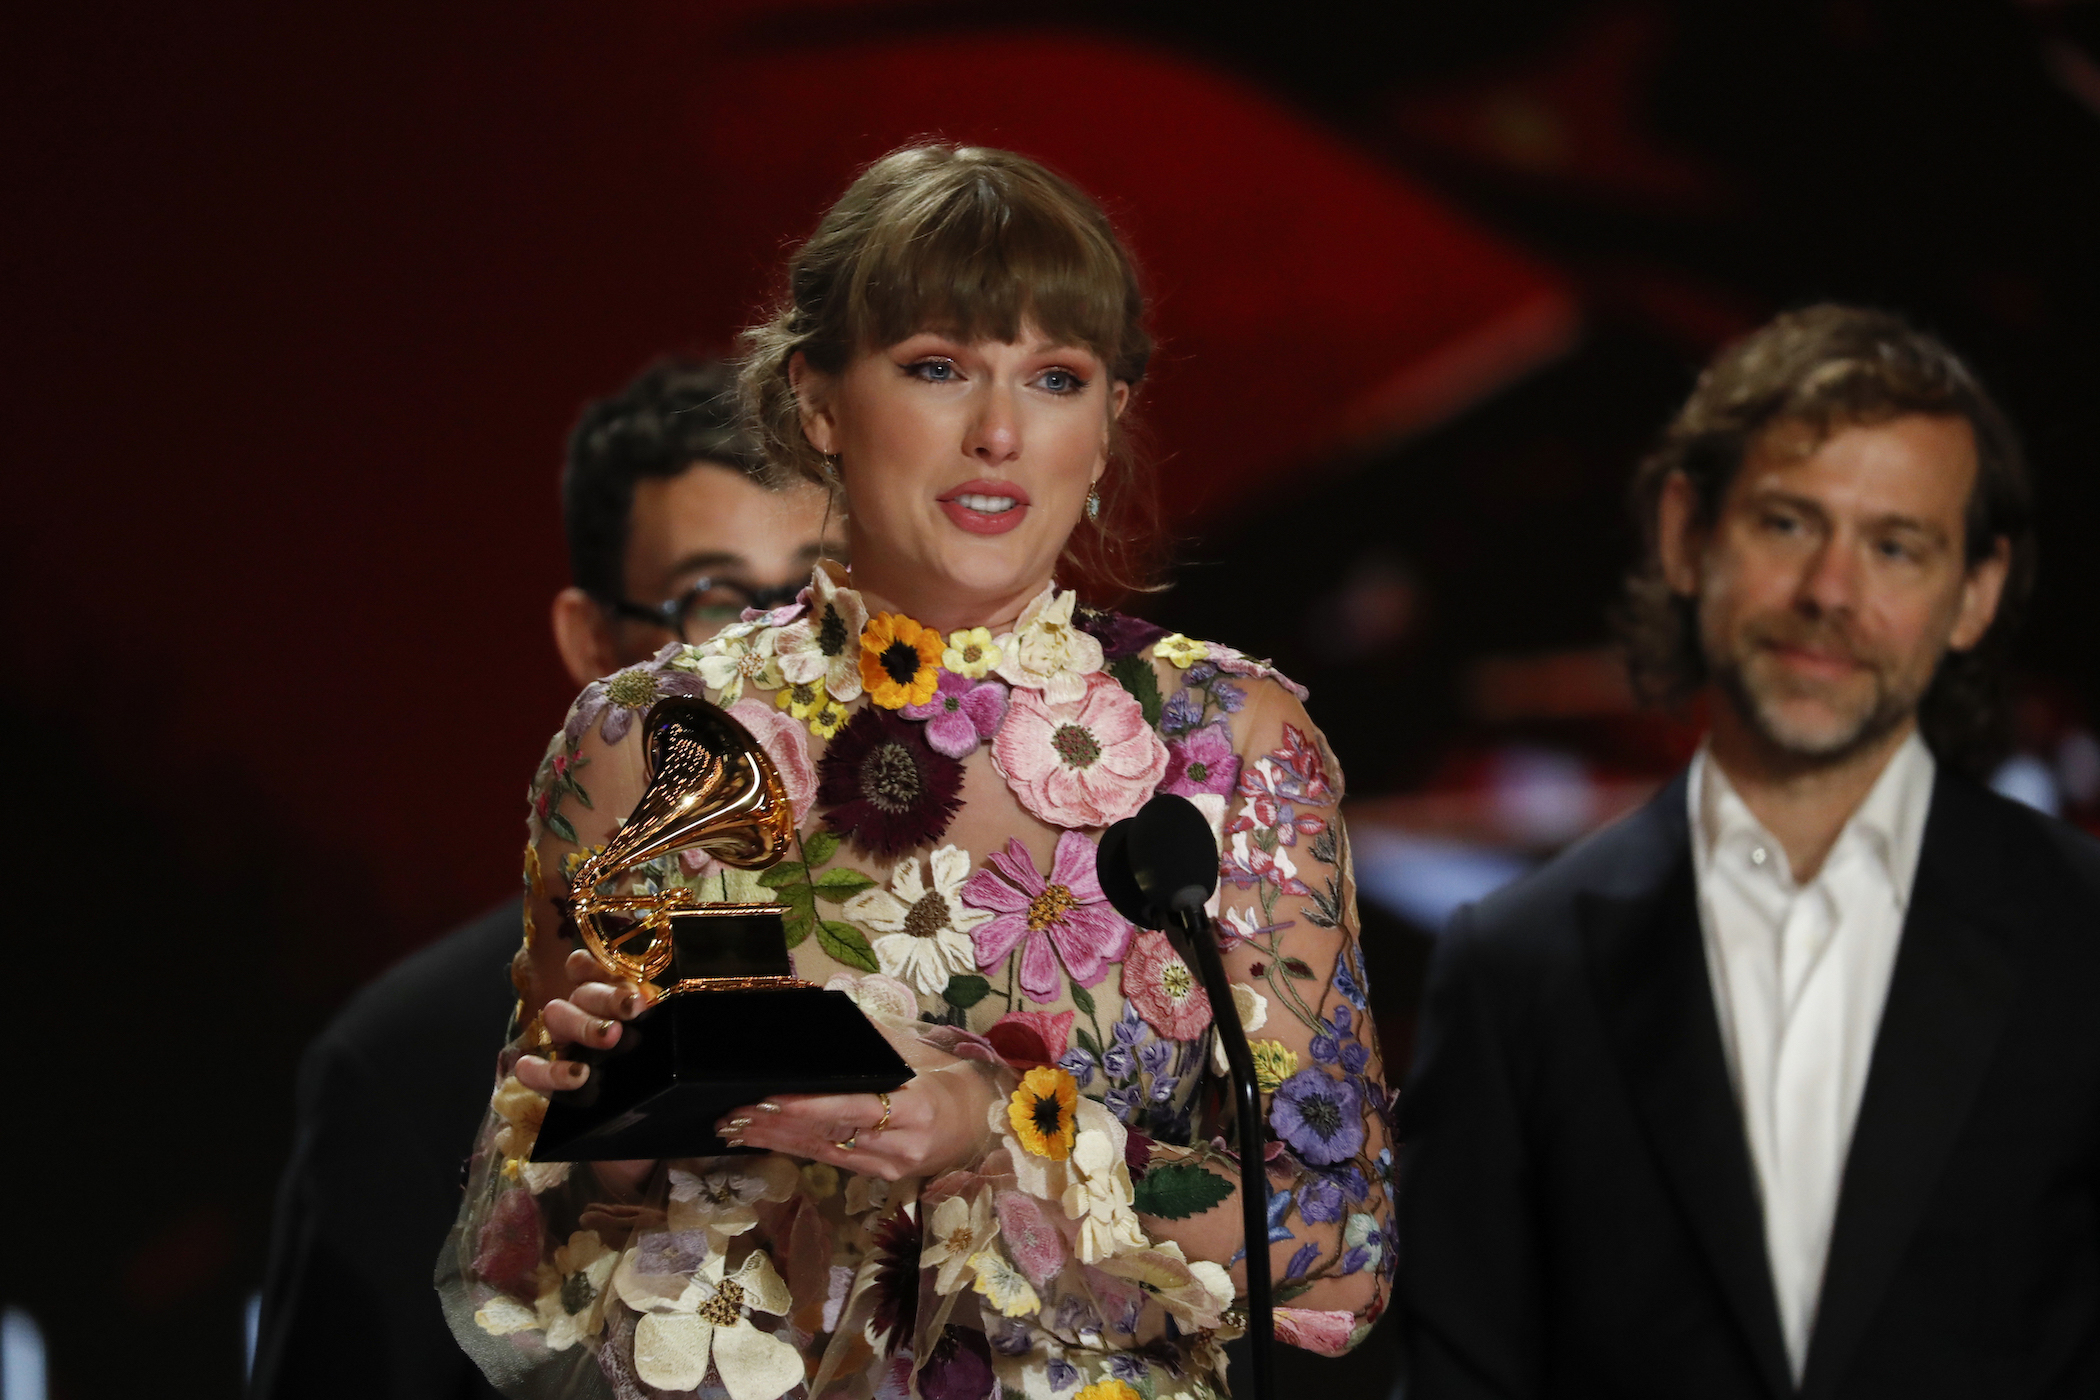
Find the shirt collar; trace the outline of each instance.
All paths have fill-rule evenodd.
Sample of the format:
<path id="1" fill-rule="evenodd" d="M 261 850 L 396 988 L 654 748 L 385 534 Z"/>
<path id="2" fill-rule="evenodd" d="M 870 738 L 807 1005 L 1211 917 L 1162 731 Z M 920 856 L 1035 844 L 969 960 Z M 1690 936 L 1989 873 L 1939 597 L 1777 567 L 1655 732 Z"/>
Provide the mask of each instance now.
<path id="1" fill-rule="evenodd" d="M 1935 761 L 1915 729 L 1891 757 L 1833 846 L 1833 858 L 1848 843 L 1857 843 L 1879 864 L 1900 906 L 1906 909 L 1916 872 L 1936 770 Z M 1709 743 L 1702 743 L 1688 777 L 1688 806 L 1695 858 L 1702 877 L 1710 872 L 1718 851 L 1735 842 L 1765 846 L 1784 864 L 1783 848 L 1753 815 L 1719 764 L 1712 759 Z"/>

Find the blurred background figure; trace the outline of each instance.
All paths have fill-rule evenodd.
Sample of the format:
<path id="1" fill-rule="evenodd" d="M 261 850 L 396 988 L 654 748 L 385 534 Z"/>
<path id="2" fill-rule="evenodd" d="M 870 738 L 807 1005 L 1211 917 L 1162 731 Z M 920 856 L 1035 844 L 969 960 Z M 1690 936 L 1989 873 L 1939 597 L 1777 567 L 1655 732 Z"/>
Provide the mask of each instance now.
<path id="1" fill-rule="evenodd" d="M 452 1339 L 430 1282 L 437 1251 L 458 1210 L 462 1165 L 486 1106 L 495 1056 L 516 1000 L 509 965 L 522 937 L 521 901 L 513 899 L 402 962 L 360 992 L 309 1048 L 301 1068 L 297 1133 L 280 1193 L 251 1386 L 255 1397 L 457 1397 L 495 1394 Z M 620 394 L 589 405 L 571 436 L 561 496 L 573 584 L 556 595 L 551 616 L 556 646 L 576 687 L 651 656 L 669 641 L 701 642 L 744 609 L 793 600 L 821 552 L 826 501 L 814 486 L 774 482 L 737 420 L 733 371 L 724 364 L 672 360 L 646 370 Z M 405 1059 L 417 1067 L 405 1094 L 394 1071 Z M 360 1318 L 355 1345 L 345 1346 L 344 1319 Z"/>
<path id="2" fill-rule="evenodd" d="M 1415 1073 L 1401 1095 L 1401 1304 L 1414 1400 L 1649 1392 L 1707 1396 L 2089 1396 L 2100 1384 L 2100 1232 L 2094 1226 L 2100 1070 L 2090 1008 L 2100 996 L 2100 842 L 1978 785 L 2004 744 L 2003 661 L 2036 577 L 2031 490 L 2018 445 L 1995 403 L 1945 345 L 1887 314 L 1825 304 L 1782 316 L 1716 358 L 1635 478 L 1632 500 L 1647 529 L 1621 614 L 1635 687 L 1658 704 L 1705 693 L 1711 728 L 1688 769 L 1634 815 L 1454 918 L 1438 942 Z"/>
<path id="3" fill-rule="evenodd" d="M 1018 148 L 1102 194 L 1157 295 L 1161 341 L 1144 405 L 1181 549 L 1175 587 L 1144 606 L 1161 623 L 1256 648 L 1310 687 L 1349 780 L 1365 942 L 1390 1073 L 1404 1072 L 1421 972 L 1447 912 L 1640 801 L 1689 760 L 1705 721 L 1635 708 L 1603 621 L 1636 536 L 1622 504 L 1626 472 L 1716 348 L 1787 306 L 1828 298 L 1899 308 L 1964 348 L 2028 432 L 2049 574 L 2014 658 L 2017 784 L 2080 824 L 2100 823 L 2100 650 L 2088 645 L 2100 522 L 2099 377 L 2100 3 L 2038 0 L 1489 0 L 1330 17 L 1155 0 L 959 15 L 897 0 L 547 7 L 174 8 L 89 0 L 26 14 L 11 35 L 10 250 L 10 514 L 0 691 L 10 756 L 19 917 L 38 951 L 94 981 L 92 1030 L 57 996 L 25 1009 L 27 1042 L 68 1048 L 19 1090 L 18 1121 L 69 1153 L 68 1198 L 104 1203 L 91 1239 L 70 1209 L 19 1212 L 5 1337 L 39 1337 L 53 1395 L 129 1394 L 148 1355 L 162 1391 L 223 1397 L 240 1383 L 245 1305 L 261 1282 L 301 1054 L 358 986 L 515 890 L 518 792 L 575 686 L 547 645 L 542 601 L 570 583 L 553 502 L 528 472 L 572 422 L 577 385 L 613 384 L 662 345 L 720 344 L 776 291 L 765 277 L 855 168 L 910 139 L 933 136 Z M 46 1164 L 19 1152 L 0 1166 L 0 1201 L 50 1200 Z M 140 1046 L 179 1045 L 183 1083 L 142 1091 Z M 432 797 L 419 823 L 386 821 L 407 769 Z M 251 1014 L 176 1024 L 168 1008 L 232 996 Z M 1088 91 L 1081 110 L 1047 110 L 1033 93 Z"/>

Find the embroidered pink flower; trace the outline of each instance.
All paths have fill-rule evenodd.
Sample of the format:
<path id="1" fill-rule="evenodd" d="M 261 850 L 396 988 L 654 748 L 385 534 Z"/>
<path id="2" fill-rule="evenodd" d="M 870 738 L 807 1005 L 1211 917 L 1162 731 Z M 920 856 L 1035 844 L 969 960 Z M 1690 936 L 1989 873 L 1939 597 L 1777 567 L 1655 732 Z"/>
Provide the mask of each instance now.
<path id="1" fill-rule="evenodd" d="M 1225 794 L 1233 791 L 1239 774 L 1240 761 L 1233 748 L 1230 732 L 1223 722 L 1205 726 L 1168 745 L 1168 765 L 1159 790 L 1191 798 L 1204 794 Z"/>
<path id="2" fill-rule="evenodd" d="M 1123 965 L 1122 990 L 1127 1000 L 1136 1007 L 1145 1022 L 1166 1039 L 1185 1041 L 1196 1039 L 1210 1024 L 1211 1012 L 1204 990 L 1163 933 L 1150 929 L 1137 931 Z"/>
<path id="3" fill-rule="evenodd" d="M 1145 720 L 1141 705 L 1111 677 L 1088 675 L 1079 700 L 1059 704 L 1032 690 L 1017 690 L 992 746 L 994 763 L 1026 810 L 1048 824 L 1069 828 L 1104 826 L 1134 814 L 1161 780 L 1169 764 L 1166 746 Z"/>
<path id="4" fill-rule="evenodd" d="M 1037 1288 L 1045 1287 L 1062 1269 L 1068 1256 L 1063 1236 L 1051 1212 L 1040 1200 L 1017 1191 L 1003 1191 L 996 1196 L 995 1204 L 1003 1240 L 1016 1266 Z"/>
<path id="5" fill-rule="evenodd" d="M 1226 828 L 1227 833 L 1274 830 L 1280 844 L 1295 845 L 1299 835 L 1317 835 L 1326 829 L 1326 819 L 1298 809 L 1301 803 L 1327 804 L 1331 799 L 1325 795 L 1329 790 L 1322 775 L 1315 788 L 1276 757 L 1285 751 L 1280 750 L 1240 772 L 1236 790 L 1246 800 Z M 1309 789 L 1322 795 L 1308 796 Z"/>
<path id="6" fill-rule="evenodd" d="M 1066 831 L 1060 836 L 1047 878 L 1035 870 L 1032 857 L 1016 838 L 965 883 L 961 896 L 967 904 L 995 911 L 996 917 L 972 931 L 978 968 L 994 968 L 1021 946 L 1018 984 L 1032 1001 L 1048 1002 L 1057 996 L 1059 961 L 1074 982 L 1090 988 L 1102 982 L 1109 964 L 1125 956 L 1132 929 L 1108 904 L 1097 880 L 1095 844 L 1077 831 Z"/>
<path id="7" fill-rule="evenodd" d="M 935 751 L 959 760 L 974 751 L 980 743 L 997 733 L 1007 710 L 1009 692 L 1005 685 L 996 681 L 974 681 L 943 669 L 934 696 L 925 704 L 904 706 L 901 712 L 910 719 L 925 721 L 927 742 Z"/>
<path id="8" fill-rule="evenodd" d="M 1055 1064 L 1067 1050 L 1076 1012 L 1011 1011 L 1003 1015 L 986 1032 L 986 1038 L 1014 1068 L 1023 1070 Z"/>
<path id="9" fill-rule="evenodd" d="M 1346 1352 L 1356 1324 L 1354 1314 L 1338 1310 L 1317 1310 L 1279 1307 L 1274 1310 L 1275 1335 L 1278 1341 L 1328 1356 L 1340 1356 Z"/>
<path id="10" fill-rule="evenodd" d="M 1285 676 L 1266 660 L 1251 658 L 1236 650 L 1217 643 L 1206 643 L 1206 657 L 1223 672 L 1244 677 L 1272 679 L 1301 702 L 1309 698 L 1306 688 Z"/>

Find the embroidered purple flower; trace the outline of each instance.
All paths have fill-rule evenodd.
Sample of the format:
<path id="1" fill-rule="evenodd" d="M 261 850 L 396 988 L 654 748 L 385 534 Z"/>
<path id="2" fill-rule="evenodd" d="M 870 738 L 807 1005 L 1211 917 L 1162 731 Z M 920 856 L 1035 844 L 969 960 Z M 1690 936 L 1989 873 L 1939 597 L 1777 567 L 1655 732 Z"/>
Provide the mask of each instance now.
<path id="1" fill-rule="evenodd" d="M 1077 627 L 1101 643 L 1105 660 L 1112 660 L 1136 654 L 1167 634 L 1163 628 L 1149 622 L 1111 611 L 1081 607 L 1075 610 L 1074 622 Z"/>
<path id="2" fill-rule="evenodd" d="M 995 911 L 996 917 L 972 931 L 978 968 L 994 968 L 1020 947 L 1019 986 L 1032 1001 L 1049 1002 L 1057 996 L 1059 962 L 1074 982 L 1090 988 L 1105 979 L 1109 965 L 1125 956 L 1132 929 L 1109 905 L 1097 879 L 1095 844 L 1078 831 L 1061 833 L 1047 877 L 1038 873 L 1026 848 L 1014 838 L 963 886 L 962 899 L 966 904 Z"/>
<path id="3" fill-rule="evenodd" d="M 1339 1167 L 1310 1170 L 1300 1187 L 1299 1214 L 1304 1221 L 1320 1223 L 1342 1220 L 1349 1205 L 1362 1205 L 1368 1198 L 1369 1188 L 1360 1169 L 1350 1162 Z"/>
<path id="4" fill-rule="evenodd" d="M 1202 693 L 1198 690 L 1184 689 L 1177 692 L 1164 703 L 1159 724 L 1161 732 L 1169 735 L 1183 733 L 1201 724 L 1204 710 Z"/>
<path id="5" fill-rule="evenodd" d="M 1275 1093 L 1270 1114 L 1271 1127 L 1308 1163 L 1325 1166 L 1348 1160 L 1364 1145 L 1361 1096 L 1354 1084 L 1317 1068 L 1304 1069 L 1284 1082 Z"/>
<path id="6" fill-rule="evenodd" d="M 1320 1252 L 1319 1246 L 1315 1241 L 1307 1244 L 1296 1251 L 1286 1267 L 1285 1280 L 1295 1280 L 1303 1277 L 1317 1259 Z"/>
<path id="7" fill-rule="evenodd" d="M 1183 675 L 1183 686 L 1188 687 L 1200 687 L 1211 680 L 1218 674 L 1216 666 L 1208 661 L 1198 661 L 1187 668 Z"/>
<path id="8" fill-rule="evenodd" d="M 1228 728 L 1220 722 L 1200 728 L 1168 745 L 1168 767 L 1158 791 L 1190 797 L 1206 794 L 1229 794 L 1237 784 L 1240 765 Z"/>
<path id="9" fill-rule="evenodd" d="M 624 668 L 588 685 L 576 701 L 565 726 L 568 739 L 576 742 L 595 723 L 605 743 L 618 744 L 638 717 L 665 695 L 706 696 L 706 685 L 699 676 L 669 668 L 667 660 L 684 649 L 674 642 L 648 662 Z"/>
<path id="10" fill-rule="evenodd" d="M 1107 1364 L 1108 1373 L 1125 1382 L 1134 1384 L 1146 1377 L 1149 1367 L 1144 1359 L 1127 1353 L 1119 1353 L 1111 1356 Z"/>
<path id="11" fill-rule="evenodd" d="M 974 681 L 943 669 L 934 695 L 925 704 L 905 705 L 901 711 L 907 718 L 926 722 L 926 740 L 936 752 L 961 760 L 996 733 L 1005 715 L 1009 698 L 1007 686 L 997 681 Z"/>
<path id="12" fill-rule="evenodd" d="M 934 1344 L 918 1377 L 918 1392 L 926 1400 L 982 1400 L 993 1393 L 995 1384 L 989 1347 L 985 1334 L 973 1328 L 947 1326 Z"/>
<path id="13" fill-rule="evenodd" d="M 1096 1069 L 1096 1065 L 1093 1056 L 1083 1048 L 1073 1047 L 1058 1059 L 1057 1065 L 1072 1074 L 1078 1087 L 1083 1089 L 1090 1084 Z"/>
<path id="14" fill-rule="evenodd" d="M 941 838 L 959 805 L 963 771 L 958 761 L 930 749 L 922 728 L 881 707 L 864 707 L 830 743 L 819 764 L 818 800 L 826 827 L 874 857 L 889 858 Z"/>
<path id="15" fill-rule="evenodd" d="M 1244 706 L 1246 694 L 1243 688 L 1229 682 L 1219 681 L 1210 688 L 1211 697 L 1226 713 L 1238 713 Z"/>

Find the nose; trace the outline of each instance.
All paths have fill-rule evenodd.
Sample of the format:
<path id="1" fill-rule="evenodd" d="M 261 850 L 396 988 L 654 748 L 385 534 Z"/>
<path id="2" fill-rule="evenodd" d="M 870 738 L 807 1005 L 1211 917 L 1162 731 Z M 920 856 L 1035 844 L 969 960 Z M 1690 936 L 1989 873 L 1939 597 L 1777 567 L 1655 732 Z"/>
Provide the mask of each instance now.
<path id="1" fill-rule="evenodd" d="M 1825 538 L 1807 561 L 1797 588 L 1797 606 L 1813 617 L 1855 611 L 1860 593 L 1860 542 L 1848 538 L 1844 532 L 1834 532 Z"/>
<path id="2" fill-rule="evenodd" d="M 980 397 L 963 445 L 965 452 L 986 465 L 1010 462 L 1020 455 L 1021 435 L 1017 407 L 1012 389 L 1008 386 L 994 384 Z"/>

